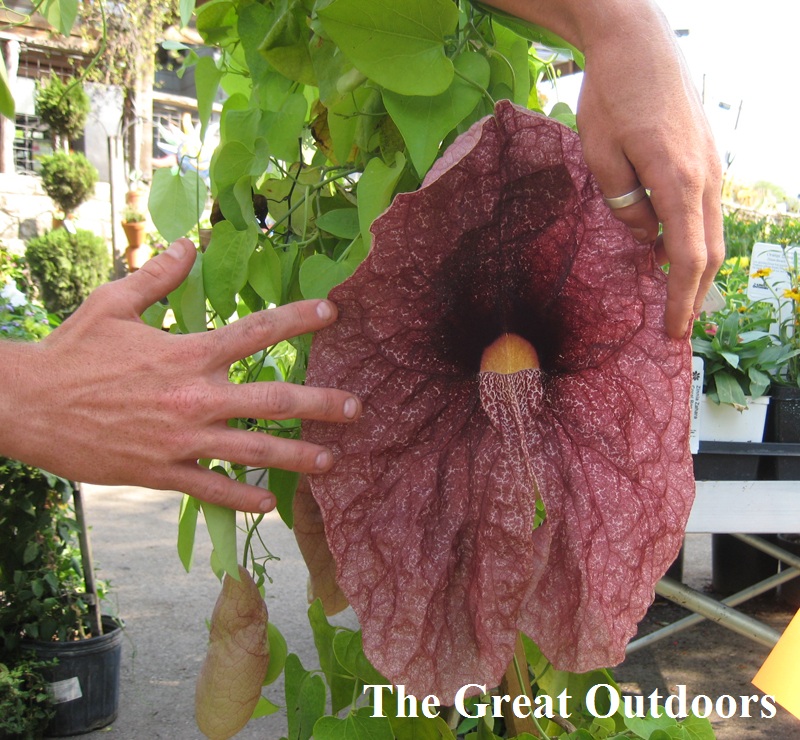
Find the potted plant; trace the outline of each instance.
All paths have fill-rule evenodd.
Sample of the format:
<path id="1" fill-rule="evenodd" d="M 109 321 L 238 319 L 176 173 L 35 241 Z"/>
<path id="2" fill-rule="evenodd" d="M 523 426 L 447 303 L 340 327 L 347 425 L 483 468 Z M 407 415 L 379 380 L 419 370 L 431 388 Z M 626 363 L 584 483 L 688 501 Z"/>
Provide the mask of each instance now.
<path id="1" fill-rule="evenodd" d="M 41 672 L 52 664 L 35 658 L 22 658 L 9 665 L 0 662 L 0 737 L 9 738 L 32 738 L 41 737 L 55 713 L 52 697 L 48 689 L 48 684 Z"/>
<path id="2" fill-rule="evenodd" d="M 770 387 L 773 374 L 782 363 L 785 352 L 770 332 L 773 312 L 768 304 L 748 300 L 746 293 L 748 258 L 732 258 L 727 260 L 718 277 L 717 285 L 726 302 L 724 308 L 702 316 L 694 322 L 692 336 L 693 353 L 704 360 L 703 389 L 705 396 L 701 417 L 701 439 L 716 441 L 762 441 L 767 407 L 770 400 L 765 395 Z"/>
<path id="3" fill-rule="evenodd" d="M 5 543 L 0 558 L 0 663 L 19 667 L 32 659 L 41 663 L 41 675 L 49 682 L 55 710 L 47 729 L 49 735 L 71 735 L 105 726 L 115 719 L 118 703 L 118 689 L 122 634 L 118 623 L 109 617 L 101 618 L 98 600 L 105 595 L 105 584 L 94 581 L 81 506 L 76 494 L 80 489 L 67 481 L 14 460 L 0 457 L 0 536 Z"/>
<path id="4" fill-rule="evenodd" d="M 0 736 L 37 737 L 45 723 L 49 735 L 74 734 L 108 724 L 116 714 L 121 634 L 118 623 L 100 616 L 98 599 L 106 592 L 105 584 L 94 580 L 85 522 L 78 488 L 64 479 L 14 460 L 0 457 L 0 605 Z M 40 304 L 16 288 L 22 265 L 2 252 L 0 275 L 5 287 L 0 298 L 0 336 L 34 342 L 54 325 Z M 45 693 L 42 682 L 49 684 Z"/>
<path id="5" fill-rule="evenodd" d="M 30 266 L 31 272 L 40 289 L 43 303 L 48 310 L 63 318 L 73 313 L 94 288 L 107 281 L 110 269 L 110 258 L 108 246 L 103 238 L 87 230 L 78 229 L 71 233 L 65 229 L 56 229 L 28 242 L 26 246 L 26 258 Z"/>
<path id="6" fill-rule="evenodd" d="M 140 268 L 149 257 L 149 250 L 144 247 L 146 232 L 146 224 L 145 215 L 139 211 L 129 206 L 123 211 L 122 225 L 128 244 L 126 251 L 126 258 L 130 273 Z"/>
<path id="7" fill-rule="evenodd" d="M 138 170 L 131 170 L 128 174 L 128 189 L 125 195 L 125 201 L 126 207 L 136 211 L 141 211 L 142 207 L 142 200 L 145 190 L 142 180 L 142 173 Z"/>
<path id="8" fill-rule="evenodd" d="M 726 260 L 715 282 L 725 300 L 724 308 L 702 316 L 694 322 L 692 337 L 693 352 L 704 360 L 703 388 L 705 393 L 701 410 L 700 440 L 720 442 L 761 442 L 764 437 L 765 422 L 770 399 L 766 394 L 778 369 L 785 364 L 786 350 L 771 332 L 773 313 L 771 304 L 748 299 L 746 292 L 750 264 L 748 257 L 734 257 Z M 734 593 L 774 573 L 778 567 L 775 559 L 742 543 L 730 535 L 715 533 L 712 537 L 712 582 L 715 590 L 722 594 Z M 698 480 L 756 480 L 762 457 L 757 454 L 742 454 L 742 450 L 703 452 L 693 456 L 695 476 Z"/>
<path id="9" fill-rule="evenodd" d="M 766 304 L 772 306 L 776 315 L 772 327 L 774 339 L 782 347 L 782 362 L 772 372 L 774 410 L 770 417 L 768 434 L 770 441 L 795 443 L 800 442 L 800 271 L 798 250 L 784 251 L 786 262 L 785 274 L 775 276 L 769 268 L 762 269 L 760 277 L 773 296 L 773 302 Z M 780 479 L 800 479 L 800 458 L 780 457 L 775 459 L 776 476 Z"/>
<path id="10" fill-rule="evenodd" d="M 65 222 L 72 217 L 76 209 L 92 195 L 99 173 L 83 154 L 72 152 L 57 151 L 40 159 L 42 184 L 45 191 L 61 211 L 61 220 Z"/>

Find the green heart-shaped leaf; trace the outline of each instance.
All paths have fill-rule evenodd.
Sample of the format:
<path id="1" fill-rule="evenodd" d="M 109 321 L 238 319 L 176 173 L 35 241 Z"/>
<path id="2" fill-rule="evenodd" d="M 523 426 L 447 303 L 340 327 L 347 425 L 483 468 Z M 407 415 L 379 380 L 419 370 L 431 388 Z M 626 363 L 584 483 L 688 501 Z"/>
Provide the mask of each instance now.
<path id="1" fill-rule="evenodd" d="M 460 75 L 455 77 L 446 91 L 437 96 L 404 96 L 387 90 L 383 91 L 383 100 L 387 110 L 402 134 L 408 148 L 408 152 L 418 174 L 423 177 L 435 159 L 443 139 L 453 129 L 475 108 L 489 82 L 490 68 L 486 59 L 478 53 L 468 52 L 462 54 L 453 61 Z"/>
<path id="2" fill-rule="evenodd" d="M 226 320 L 236 311 L 236 295 L 247 282 L 249 259 L 258 241 L 258 228 L 253 224 L 244 231 L 237 231 L 229 221 L 221 221 L 214 226 L 212 241 L 204 255 L 203 268 L 203 282 L 206 295 L 213 308 Z"/>
<path id="3" fill-rule="evenodd" d="M 299 277 L 301 291 L 305 298 L 326 298 L 330 290 L 350 276 L 354 270 L 353 266 L 345 262 L 336 262 L 322 254 L 314 254 L 303 262 L 300 268 Z"/>
<path id="4" fill-rule="evenodd" d="M 355 66 L 365 75 L 387 89 L 406 95 L 436 95 L 447 90 L 453 76 L 453 67 L 444 50 L 445 38 L 454 32 L 458 19 L 458 6 L 450 0 L 330 0 L 318 4 L 317 12 L 325 30 Z"/>
<path id="5" fill-rule="evenodd" d="M 162 236 L 170 242 L 182 237 L 198 222 L 204 207 L 207 194 L 207 186 L 195 171 L 180 172 L 176 167 L 172 169 L 159 169 L 154 172 L 148 203 L 148 208 L 154 224 Z"/>

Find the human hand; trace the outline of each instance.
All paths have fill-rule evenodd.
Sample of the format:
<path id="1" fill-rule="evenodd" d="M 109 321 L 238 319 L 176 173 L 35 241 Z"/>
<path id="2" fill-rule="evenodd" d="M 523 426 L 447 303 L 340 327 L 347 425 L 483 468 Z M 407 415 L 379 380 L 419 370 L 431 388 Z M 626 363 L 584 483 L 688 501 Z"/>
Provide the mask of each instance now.
<path id="1" fill-rule="evenodd" d="M 274 419 L 303 418 L 340 422 L 352 421 L 361 413 L 360 401 L 347 392 L 274 382 L 238 385 L 228 382 L 229 365 L 279 341 L 327 326 L 336 319 L 336 307 L 328 301 L 308 300 L 253 314 L 224 327 L 202 334 L 174 335 L 148 327 L 139 317 L 145 309 L 177 287 L 188 273 L 197 254 L 191 242 L 183 238 L 125 279 L 99 287 L 72 317 L 32 350 L 36 367 L 19 405 L 31 427 L 16 457 L 71 479 L 100 484 L 125 484 L 181 491 L 210 502 L 245 511 L 264 512 L 276 506 L 273 494 L 198 466 L 199 458 L 215 458 L 258 467 L 275 467 L 309 473 L 325 472 L 332 464 L 331 452 L 321 446 L 230 428 L 227 419 L 242 417 Z"/>
<path id="2" fill-rule="evenodd" d="M 600 0 L 588 3 L 583 0 L 484 0 L 489 4 L 553 31 L 583 51 L 586 59 L 585 74 L 577 111 L 578 125 L 584 156 L 604 195 L 613 198 L 634 191 L 640 184 L 650 191 L 650 198 L 613 212 L 641 242 L 653 243 L 658 261 L 669 264 L 665 325 L 670 337 L 685 338 L 694 313 L 698 311 L 724 256 L 721 207 L 721 165 L 699 97 L 695 91 L 671 28 L 652 0 Z M 659 237 L 659 222 L 664 232 Z"/>
<path id="3" fill-rule="evenodd" d="M 644 8 L 626 8 L 624 19 L 585 43 L 586 69 L 577 115 L 585 158 L 606 197 L 615 197 L 635 190 L 640 183 L 650 192 L 650 197 L 614 211 L 615 216 L 630 227 L 635 237 L 643 242 L 655 242 L 656 258 L 662 263 L 669 262 L 665 324 L 670 337 L 684 338 L 724 258 L 721 205 L 721 164 L 700 100 L 694 89 L 673 33 L 663 16 L 649 3 L 636 3 Z M 664 232 L 659 236 L 659 222 Z"/>

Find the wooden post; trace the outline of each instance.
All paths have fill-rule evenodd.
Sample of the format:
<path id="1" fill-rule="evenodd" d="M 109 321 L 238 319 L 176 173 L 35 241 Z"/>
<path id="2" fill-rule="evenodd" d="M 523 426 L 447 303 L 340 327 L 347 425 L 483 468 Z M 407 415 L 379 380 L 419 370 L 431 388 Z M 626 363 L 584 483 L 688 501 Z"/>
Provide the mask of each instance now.
<path id="1" fill-rule="evenodd" d="M 83 571 L 89 605 L 90 628 L 93 636 L 98 636 L 103 634 L 102 622 L 94 575 L 92 554 L 88 531 L 83 506 L 82 495 L 79 483 L 72 483 L 73 491 L 73 496 Z"/>

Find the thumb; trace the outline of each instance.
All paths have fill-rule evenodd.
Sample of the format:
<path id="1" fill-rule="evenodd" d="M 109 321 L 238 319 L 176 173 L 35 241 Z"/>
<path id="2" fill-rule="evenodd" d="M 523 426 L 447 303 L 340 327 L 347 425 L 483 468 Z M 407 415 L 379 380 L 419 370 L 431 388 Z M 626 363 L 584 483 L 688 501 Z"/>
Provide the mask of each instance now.
<path id="1" fill-rule="evenodd" d="M 150 259 L 138 270 L 119 282 L 119 290 L 125 293 L 128 303 L 138 316 L 154 303 L 162 299 L 179 286 L 188 275 L 196 258 L 196 248 L 190 239 L 182 238 L 172 243 L 166 251 Z"/>

